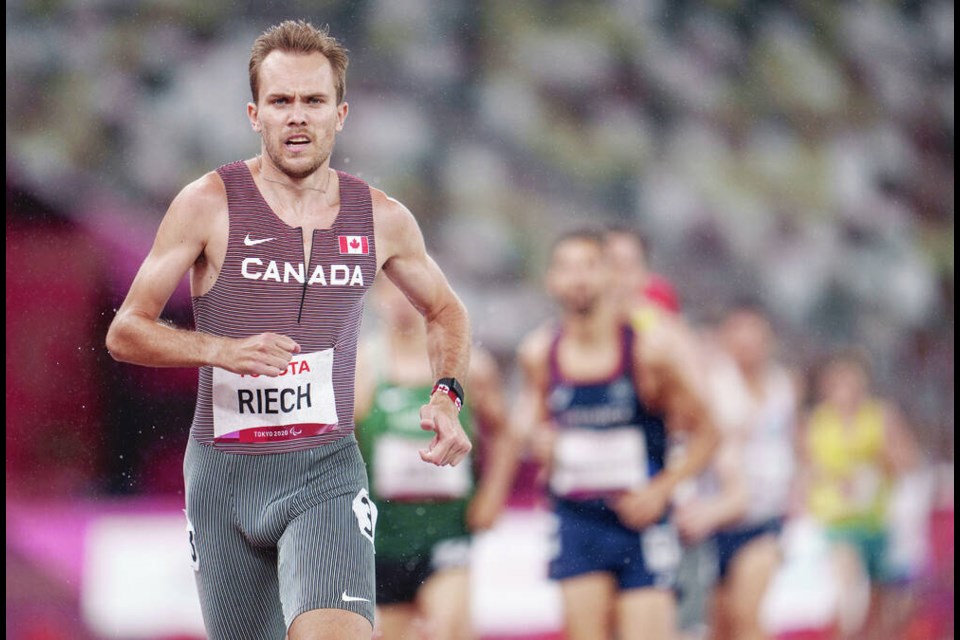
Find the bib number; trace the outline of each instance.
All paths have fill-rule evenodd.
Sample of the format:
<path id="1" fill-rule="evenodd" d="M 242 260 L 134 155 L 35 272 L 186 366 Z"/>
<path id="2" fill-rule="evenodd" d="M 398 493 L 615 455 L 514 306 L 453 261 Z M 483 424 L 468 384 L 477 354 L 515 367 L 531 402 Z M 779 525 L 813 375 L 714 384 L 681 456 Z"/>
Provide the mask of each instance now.
<path id="1" fill-rule="evenodd" d="M 429 440 L 408 438 L 392 435 L 385 435 L 378 439 L 375 444 L 374 471 L 373 477 L 375 494 L 384 499 L 415 501 L 431 499 L 451 500 L 466 497 L 472 488 L 471 461 L 469 456 L 454 467 L 447 466 L 441 467 L 425 462 L 420 458 L 419 450 L 429 445 Z"/>
<path id="2" fill-rule="evenodd" d="M 635 427 L 623 427 L 614 429 L 596 430 L 573 428 L 558 431 L 554 454 L 554 466 L 550 481 L 551 490 L 560 497 L 579 497 L 602 494 L 635 488 L 646 484 L 649 477 L 647 449 L 643 432 Z"/>
<path id="3" fill-rule="evenodd" d="M 335 429 L 338 422 L 332 378 L 333 350 L 327 349 L 308 354 L 300 354 L 294 357 L 284 372 L 275 378 L 265 376 L 236 374 L 219 368 L 213 367 L 213 405 L 215 441 L 251 443 L 281 441 L 313 436 Z"/>

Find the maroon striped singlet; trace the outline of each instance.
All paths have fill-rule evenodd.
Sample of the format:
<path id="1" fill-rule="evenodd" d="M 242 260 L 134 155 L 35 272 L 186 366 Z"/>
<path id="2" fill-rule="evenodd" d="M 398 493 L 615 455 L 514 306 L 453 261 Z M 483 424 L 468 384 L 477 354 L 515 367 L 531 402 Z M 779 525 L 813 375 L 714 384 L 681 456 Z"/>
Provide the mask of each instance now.
<path id="1" fill-rule="evenodd" d="M 197 331 L 233 338 L 244 338 L 267 331 L 287 335 L 300 345 L 302 354 L 333 349 L 332 380 L 338 421 L 321 432 L 306 430 L 301 436 L 296 429 L 282 438 L 258 440 L 214 438 L 213 367 L 200 367 L 198 398 L 190 435 L 199 442 L 235 454 L 264 454 L 303 450 L 335 441 L 353 432 L 354 384 L 357 345 L 364 295 L 374 281 L 377 267 L 370 188 L 364 181 L 339 171 L 340 209 L 330 229 L 315 229 L 309 262 L 304 264 L 303 229 L 285 224 L 264 200 L 245 162 L 238 161 L 217 169 L 225 185 L 228 200 L 229 236 L 225 260 L 216 282 L 208 293 L 192 298 Z M 291 367 L 295 367 L 299 357 L 294 354 Z M 262 409 L 264 397 L 256 397 Z M 279 406 L 275 396 L 271 408 Z"/>

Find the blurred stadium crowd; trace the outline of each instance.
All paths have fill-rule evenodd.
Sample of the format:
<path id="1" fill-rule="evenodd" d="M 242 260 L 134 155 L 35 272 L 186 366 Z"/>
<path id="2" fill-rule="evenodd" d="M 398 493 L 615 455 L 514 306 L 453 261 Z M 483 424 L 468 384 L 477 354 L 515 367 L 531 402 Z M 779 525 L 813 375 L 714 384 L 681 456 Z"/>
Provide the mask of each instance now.
<path id="1" fill-rule="evenodd" d="M 856 343 L 870 351 L 878 390 L 901 406 L 928 462 L 953 462 L 954 312 L 954 3 L 947 0 L 860 3 L 752 0 L 547 1 L 385 0 L 306 2 L 103 0 L 69 2 L 15 0 L 7 3 L 7 496 L 178 495 L 182 490 L 181 458 L 194 401 L 196 372 L 135 370 L 109 361 L 102 347 L 104 330 L 127 287 L 167 204 L 183 185 L 220 164 L 256 154 L 260 143 L 245 121 L 249 45 L 266 26 L 288 16 L 330 26 L 352 53 L 346 93 L 351 112 L 332 163 L 403 201 L 419 219 L 430 249 L 470 309 L 475 335 L 514 379 L 513 353 L 520 338 L 550 313 L 540 280 L 551 237 L 585 221 L 628 223 L 644 230 L 651 242 L 653 266 L 673 282 L 690 323 L 709 326 L 728 303 L 748 293 L 771 309 L 779 331 L 781 360 L 807 372 L 836 345 Z M 183 288 L 167 308 L 174 323 L 190 324 L 189 294 Z"/>

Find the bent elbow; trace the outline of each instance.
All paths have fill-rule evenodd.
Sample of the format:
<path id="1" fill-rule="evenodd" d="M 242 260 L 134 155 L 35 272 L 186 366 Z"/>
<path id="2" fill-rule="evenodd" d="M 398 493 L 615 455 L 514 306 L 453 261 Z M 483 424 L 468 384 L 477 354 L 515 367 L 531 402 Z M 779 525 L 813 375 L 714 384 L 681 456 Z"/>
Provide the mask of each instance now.
<path id="1" fill-rule="evenodd" d="M 114 319 L 109 328 L 106 335 L 105 344 L 107 351 L 113 359 L 119 362 L 125 362 L 126 360 L 124 347 L 125 343 L 123 336 L 123 329 L 122 322 L 118 319 Z"/>

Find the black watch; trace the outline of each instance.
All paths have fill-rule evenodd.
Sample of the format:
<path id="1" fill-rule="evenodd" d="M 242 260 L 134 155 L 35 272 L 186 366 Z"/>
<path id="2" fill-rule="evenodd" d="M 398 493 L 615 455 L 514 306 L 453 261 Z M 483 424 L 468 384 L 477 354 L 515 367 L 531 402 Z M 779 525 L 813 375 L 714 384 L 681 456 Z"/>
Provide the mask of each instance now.
<path id="1" fill-rule="evenodd" d="M 464 392 L 462 386 L 455 378 L 449 377 L 439 379 L 434 386 L 431 395 L 439 390 L 449 396 L 459 410 L 461 410 L 464 400 Z"/>

